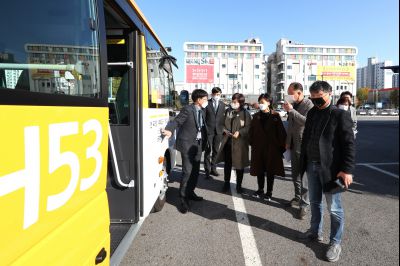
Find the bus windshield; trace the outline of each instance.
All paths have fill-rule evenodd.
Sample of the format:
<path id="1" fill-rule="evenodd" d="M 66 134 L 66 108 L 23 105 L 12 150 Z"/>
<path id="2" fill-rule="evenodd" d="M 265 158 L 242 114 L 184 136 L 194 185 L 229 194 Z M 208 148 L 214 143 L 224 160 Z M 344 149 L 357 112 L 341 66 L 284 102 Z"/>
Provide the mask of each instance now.
<path id="1" fill-rule="evenodd" d="M 0 12 L 0 89 L 17 89 L 35 92 L 54 93 L 94 97 L 98 97 L 100 88 L 99 83 L 99 63 L 98 38 L 95 6 L 92 0 L 83 1 L 79 0 L 64 1 L 58 0 L 48 0 L 39 2 L 33 1 L 9 1 L 2 8 Z"/>

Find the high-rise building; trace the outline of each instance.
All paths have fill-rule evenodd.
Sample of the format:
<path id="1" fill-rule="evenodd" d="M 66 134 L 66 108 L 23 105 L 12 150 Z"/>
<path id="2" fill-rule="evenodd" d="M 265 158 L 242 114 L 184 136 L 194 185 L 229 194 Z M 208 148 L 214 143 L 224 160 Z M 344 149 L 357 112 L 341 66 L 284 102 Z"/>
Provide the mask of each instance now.
<path id="1" fill-rule="evenodd" d="M 276 45 L 276 51 L 269 56 L 268 61 L 268 75 L 270 78 L 268 81 L 268 90 L 278 102 L 282 101 L 287 91 L 287 87 L 293 82 L 298 82 L 302 84 L 306 95 L 310 94 L 308 90 L 311 84 L 317 80 L 323 80 L 328 82 L 332 86 L 334 99 L 338 98 L 341 92 L 350 90 L 355 97 L 356 91 L 356 62 L 357 48 L 353 46 L 321 45 L 308 45 L 291 41 L 287 39 L 280 39 Z"/>
<path id="2" fill-rule="evenodd" d="M 190 92 L 197 88 L 201 88 L 209 92 L 216 86 L 220 87 L 226 97 L 230 97 L 233 93 L 240 92 L 247 96 L 256 96 L 265 91 L 264 83 L 265 69 L 264 71 L 263 45 L 259 39 L 250 39 L 243 42 L 232 43 L 218 42 L 184 42 L 184 49 L 185 54 L 184 63 L 186 89 Z"/>
<path id="3" fill-rule="evenodd" d="M 393 61 L 387 60 L 379 63 L 376 57 L 372 57 L 368 59 L 368 65 L 357 69 L 357 78 L 358 82 L 357 84 L 357 88 L 363 88 L 365 87 L 373 89 L 392 88 L 392 81 L 393 71 L 390 69 L 382 69 L 381 67 L 391 66 Z"/>

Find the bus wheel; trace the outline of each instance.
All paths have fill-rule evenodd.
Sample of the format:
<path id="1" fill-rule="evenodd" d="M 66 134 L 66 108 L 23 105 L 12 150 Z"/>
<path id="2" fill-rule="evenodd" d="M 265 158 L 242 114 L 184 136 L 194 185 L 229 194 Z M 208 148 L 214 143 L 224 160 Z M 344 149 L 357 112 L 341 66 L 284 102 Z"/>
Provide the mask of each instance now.
<path id="1" fill-rule="evenodd" d="M 165 177 L 163 187 L 161 192 L 160 190 L 160 194 L 157 199 L 153 207 L 152 212 L 158 212 L 162 210 L 166 201 L 166 193 L 168 186 L 167 181 L 167 177 Z"/>

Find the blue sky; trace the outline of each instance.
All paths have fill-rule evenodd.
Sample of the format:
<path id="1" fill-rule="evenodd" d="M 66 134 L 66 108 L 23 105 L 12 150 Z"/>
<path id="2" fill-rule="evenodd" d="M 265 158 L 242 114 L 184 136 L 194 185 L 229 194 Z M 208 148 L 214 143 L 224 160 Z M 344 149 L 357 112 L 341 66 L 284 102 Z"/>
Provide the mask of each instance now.
<path id="1" fill-rule="evenodd" d="M 379 61 L 392 60 L 395 65 L 399 63 L 399 0 L 337 0 L 333 1 L 311 0 L 283 0 L 279 1 L 265 0 L 249 0 L 245 1 L 229 0 L 203 0 L 199 1 L 187 0 L 171 0 L 167 1 L 153 0 L 137 0 L 136 2 L 165 46 L 169 46 L 173 49 L 172 53 L 178 60 L 179 69 L 175 71 L 175 81 L 184 81 L 183 58 L 183 42 L 191 41 L 240 42 L 252 37 L 259 37 L 264 45 L 264 53 L 274 52 L 276 43 L 281 37 L 307 44 L 336 45 L 349 45 L 358 47 L 357 61 L 359 66 L 366 66 L 368 57 L 377 56 Z"/>

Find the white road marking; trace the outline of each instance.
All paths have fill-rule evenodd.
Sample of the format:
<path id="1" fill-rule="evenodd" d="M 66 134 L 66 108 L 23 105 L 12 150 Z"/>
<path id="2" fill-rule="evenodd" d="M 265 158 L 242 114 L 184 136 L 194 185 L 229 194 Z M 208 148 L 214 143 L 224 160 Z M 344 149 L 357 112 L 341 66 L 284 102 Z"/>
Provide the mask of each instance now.
<path id="1" fill-rule="evenodd" d="M 246 266 L 253 266 L 262 265 L 260 257 L 254 236 L 247 214 L 243 198 L 240 194 L 236 193 L 236 174 L 234 170 L 232 170 L 231 175 L 231 183 L 230 183 L 233 202 L 237 221 L 244 257 Z"/>
<path id="2" fill-rule="evenodd" d="M 399 176 L 395 174 L 384 170 L 377 167 L 373 166 L 369 164 L 361 164 L 364 166 L 375 170 L 390 176 L 397 178 L 399 178 Z"/>

